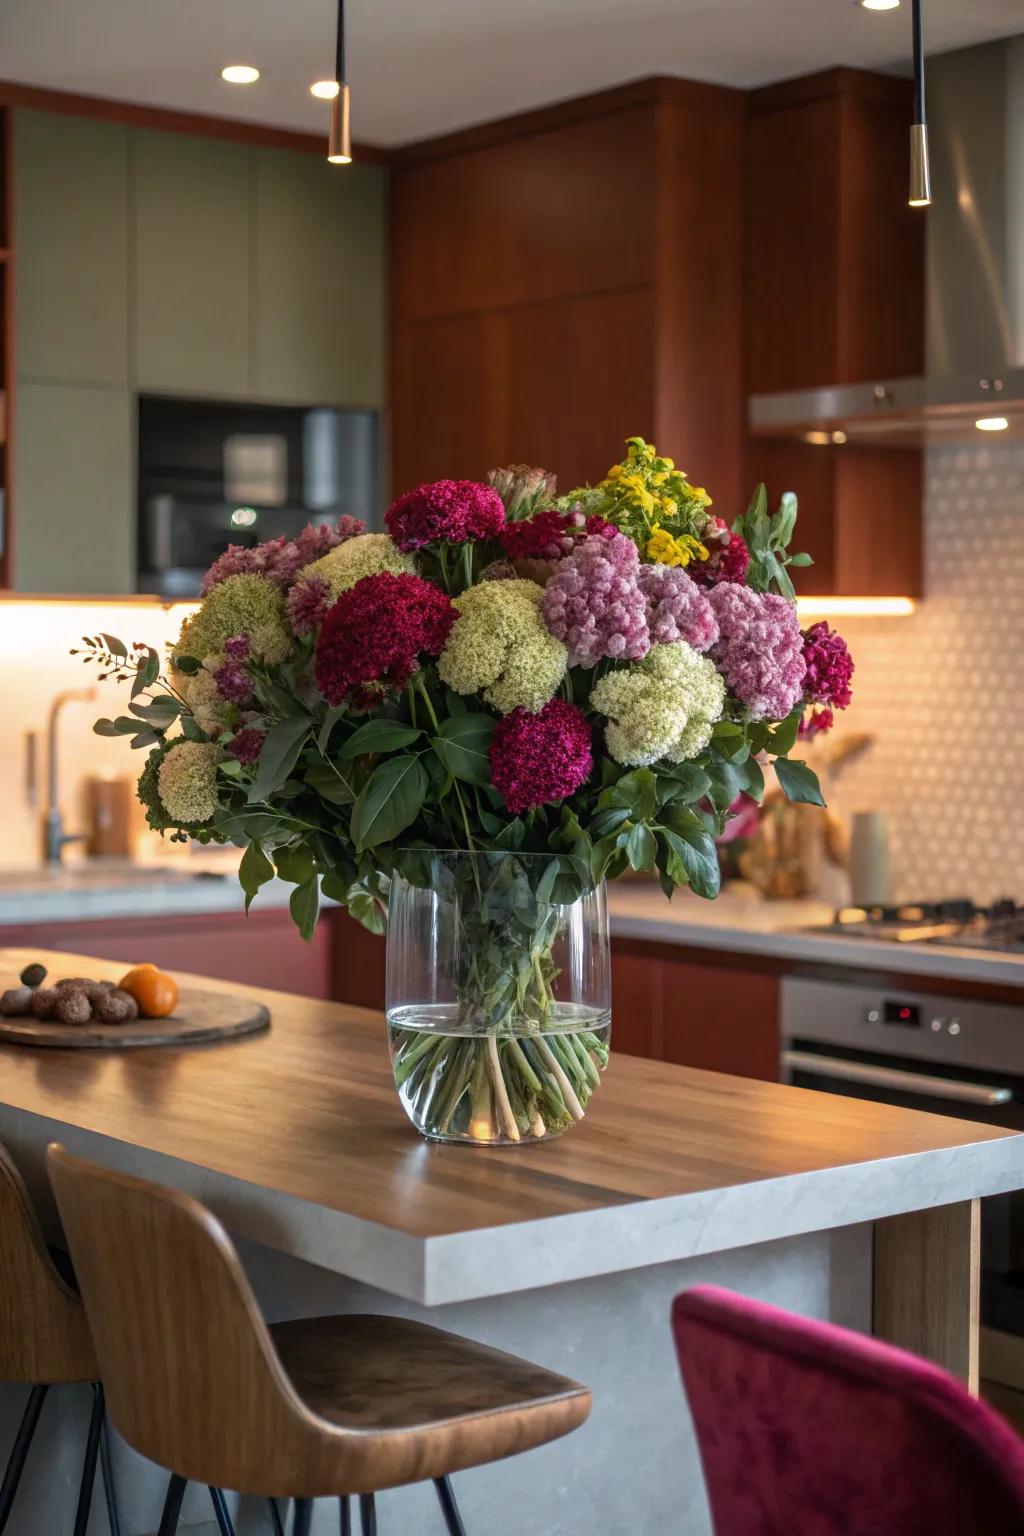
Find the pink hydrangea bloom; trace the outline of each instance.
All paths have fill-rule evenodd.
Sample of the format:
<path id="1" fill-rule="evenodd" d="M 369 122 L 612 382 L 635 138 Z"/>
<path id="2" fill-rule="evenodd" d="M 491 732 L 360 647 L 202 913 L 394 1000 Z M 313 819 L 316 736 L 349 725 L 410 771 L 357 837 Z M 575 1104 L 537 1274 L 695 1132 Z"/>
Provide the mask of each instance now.
<path id="1" fill-rule="evenodd" d="M 548 629 L 568 647 L 570 665 L 590 667 L 603 658 L 638 660 L 650 649 L 646 599 L 638 583 L 639 557 L 635 544 L 612 527 L 587 536 L 572 554 L 563 559 L 544 589 L 540 610 Z"/>
<path id="2" fill-rule="evenodd" d="M 292 629 L 296 636 L 302 637 L 319 628 L 332 602 L 330 589 L 322 577 L 312 576 L 296 582 L 290 590 L 286 599 L 286 613 Z"/>
<path id="3" fill-rule="evenodd" d="M 281 588 L 289 587 L 300 570 L 348 539 L 365 531 L 364 521 L 344 513 L 335 524 L 309 524 L 291 541 L 281 536 L 253 546 L 231 545 L 211 566 L 204 577 L 199 596 L 205 596 L 211 588 L 234 574 L 251 573 L 263 574 Z"/>
<path id="4" fill-rule="evenodd" d="M 647 603 L 647 620 L 652 645 L 684 641 L 697 651 L 705 652 L 718 637 L 719 629 L 713 608 L 704 593 L 683 569 L 656 564 L 640 566 L 637 579 Z"/>
<path id="5" fill-rule="evenodd" d="M 852 696 L 850 684 L 854 667 L 845 639 L 821 620 L 804 633 L 803 654 L 806 667 L 805 694 L 809 701 L 844 709 L 850 704 Z"/>
<path id="6" fill-rule="evenodd" d="M 490 748 L 492 780 L 510 811 L 518 815 L 540 805 L 561 802 L 588 781 L 593 769 L 590 726 L 580 708 L 559 698 L 550 699 L 536 714 L 518 707 L 504 716 L 495 727 Z"/>
<path id="7" fill-rule="evenodd" d="M 412 551 L 437 541 L 462 542 L 471 538 L 484 539 L 496 536 L 505 524 L 505 508 L 500 496 L 492 487 L 468 480 L 439 480 L 419 487 L 399 497 L 385 513 L 385 524 L 396 544 L 404 551 Z"/>
<path id="8" fill-rule="evenodd" d="M 724 582 L 707 590 L 707 595 L 717 617 L 720 634 L 710 653 L 733 695 L 746 706 L 754 718 L 779 720 L 787 716 L 801 697 L 806 669 L 802 652 L 803 639 L 794 608 L 779 595 L 754 592 L 745 586 Z"/>

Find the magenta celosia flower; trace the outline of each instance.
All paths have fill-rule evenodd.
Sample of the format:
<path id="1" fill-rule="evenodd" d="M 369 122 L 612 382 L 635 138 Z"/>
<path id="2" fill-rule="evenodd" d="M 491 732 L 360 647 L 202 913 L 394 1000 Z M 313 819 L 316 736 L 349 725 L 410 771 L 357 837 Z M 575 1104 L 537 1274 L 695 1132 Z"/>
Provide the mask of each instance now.
<path id="1" fill-rule="evenodd" d="M 640 566 L 636 577 L 647 602 L 647 621 L 652 645 L 684 641 L 697 651 L 706 651 L 718 637 L 718 622 L 706 595 L 681 568 L 656 564 Z"/>
<path id="2" fill-rule="evenodd" d="M 580 708 L 559 698 L 550 699 L 536 714 L 518 707 L 502 718 L 495 727 L 490 748 L 492 780 L 510 812 L 517 815 L 544 804 L 558 803 L 571 795 L 588 780 L 593 770 L 590 727 Z"/>
<path id="3" fill-rule="evenodd" d="M 286 599 L 286 613 L 293 632 L 300 637 L 307 635 L 320 626 L 331 604 L 332 599 L 329 586 L 321 577 L 311 576 L 295 582 Z"/>
<path id="4" fill-rule="evenodd" d="M 691 562 L 688 572 L 697 583 L 703 586 L 711 586 L 723 582 L 743 584 L 750 562 L 749 549 L 740 535 L 730 531 L 726 523 L 720 518 L 712 516 L 700 538 L 709 551 L 707 560 Z"/>
<path id="5" fill-rule="evenodd" d="M 834 726 L 834 715 L 831 708 L 825 708 L 815 707 L 805 714 L 800 723 L 798 734 L 801 739 L 808 739 L 827 732 Z"/>
<path id="6" fill-rule="evenodd" d="M 439 655 L 458 614 L 449 597 L 434 584 L 413 574 L 394 575 L 385 572 L 365 577 L 339 596 L 325 617 L 316 646 L 315 675 L 318 688 L 332 706 L 347 701 L 364 708 L 379 700 L 382 692 L 403 687 L 418 667 L 420 655 Z"/>
<path id="7" fill-rule="evenodd" d="M 393 539 L 403 551 L 412 551 L 437 541 L 462 542 L 470 538 L 483 539 L 497 536 L 505 522 L 505 509 L 501 497 L 492 487 L 468 480 L 440 480 L 423 485 L 399 497 L 385 514 L 385 523 Z"/>
<path id="8" fill-rule="evenodd" d="M 804 689 L 807 700 L 844 709 L 849 705 L 852 695 L 850 686 L 854 665 L 845 640 L 822 620 L 803 633 L 803 653 L 806 669 Z"/>
<path id="9" fill-rule="evenodd" d="M 212 672 L 218 695 L 222 700 L 243 707 L 252 702 L 252 682 L 245 665 L 251 649 L 250 636 L 239 634 L 229 638 L 224 644 L 225 660 Z"/>
<path id="10" fill-rule="evenodd" d="M 247 727 L 237 733 L 227 745 L 227 752 L 245 766 L 250 766 L 257 761 L 266 736 L 266 731 L 253 727 Z"/>
<path id="11" fill-rule="evenodd" d="M 360 519 L 344 514 L 333 524 L 308 524 L 292 541 L 281 536 L 253 546 L 232 545 L 213 563 L 203 579 L 199 595 L 205 596 L 212 587 L 236 574 L 253 572 L 264 575 L 281 588 L 288 588 L 300 570 L 348 539 L 365 531 L 365 523 Z"/>
<path id="12" fill-rule="evenodd" d="M 582 517 L 577 521 L 571 513 L 565 514 L 552 510 L 544 510 L 527 519 L 506 524 L 499 536 L 502 549 L 509 560 L 530 559 L 556 560 L 571 552 L 577 541 L 578 534 L 582 527 Z"/>
<path id="13" fill-rule="evenodd" d="M 589 534 L 570 555 L 563 559 L 546 585 L 539 608 L 549 630 L 568 647 L 570 665 L 591 667 L 603 658 L 638 660 L 650 649 L 646 599 L 638 584 L 639 558 L 635 543 L 614 529 Z"/>
<path id="14" fill-rule="evenodd" d="M 717 617 L 720 634 L 710 653 L 730 690 L 755 718 L 778 720 L 786 717 L 800 698 L 806 670 L 802 652 L 803 639 L 794 608 L 779 595 L 754 592 L 747 587 L 725 582 L 707 589 L 707 595 Z"/>

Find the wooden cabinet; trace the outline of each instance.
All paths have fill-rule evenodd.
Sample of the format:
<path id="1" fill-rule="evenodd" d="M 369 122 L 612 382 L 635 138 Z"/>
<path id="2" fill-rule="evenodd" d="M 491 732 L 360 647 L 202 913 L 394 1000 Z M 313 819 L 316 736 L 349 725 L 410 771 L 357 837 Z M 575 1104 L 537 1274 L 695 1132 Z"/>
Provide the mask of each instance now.
<path id="1" fill-rule="evenodd" d="M 344 911 L 336 910 L 329 914 L 332 938 L 332 995 L 335 1000 L 383 1011 L 385 1004 L 385 938 L 370 932 Z"/>
<path id="2" fill-rule="evenodd" d="M 251 148 L 238 144 L 152 130 L 136 130 L 131 135 L 132 243 L 135 276 L 133 296 L 135 375 L 139 389 L 207 393 L 242 399 L 249 388 L 251 360 L 250 325 L 252 286 L 250 239 Z"/>
<path id="3" fill-rule="evenodd" d="M 743 97 L 737 92 L 672 80 L 650 80 L 401 150 L 395 160 L 392 195 L 393 471 L 397 490 L 440 475 L 479 476 L 498 463 L 540 462 L 557 474 L 563 487 L 599 479 L 631 433 L 653 438 L 707 485 L 730 517 L 742 494 L 741 367 Z"/>
<path id="4" fill-rule="evenodd" d="M 253 252 L 254 291 L 252 392 L 257 396 L 288 402 L 377 406 L 384 399 L 387 184 L 380 167 L 354 164 L 341 171 L 323 158 L 260 148 L 254 155 Z"/>
<path id="5" fill-rule="evenodd" d="M 38 381 L 126 386 L 129 375 L 128 316 L 128 129 L 118 124 L 18 109 L 13 116 L 13 224 L 19 257 L 15 298 L 17 366 L 19 377 Z"/>
<path id="6" fill-rule="evenodd" d="M 906 203 L 910 82 L 853 70 L 838 69 L 752 92 L 749 103 L 746 280 L 746 381 L 751 394 L 891 378 L 923 371 L 925 217 Z M 785 489 L 797 491 L 801 507 L 797 545 L 814 553 L 815 566 L 793 574 L 799 592 L 817 595 L 917 595 L 921 589 L 921 456 L 918 450 L 777 441 L 760 438 L 747 441 L 747 480 L 765 479 L 773 504 Z"/>

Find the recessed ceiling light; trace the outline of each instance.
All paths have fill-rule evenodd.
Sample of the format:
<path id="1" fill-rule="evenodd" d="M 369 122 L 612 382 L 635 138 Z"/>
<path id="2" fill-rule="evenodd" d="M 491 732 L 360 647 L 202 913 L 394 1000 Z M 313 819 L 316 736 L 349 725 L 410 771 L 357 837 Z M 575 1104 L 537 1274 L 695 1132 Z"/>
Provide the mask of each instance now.
<path id="1" fill-rule="evenodd" d="M 898 8 L 900 4 L 900 0 L 857 0 L 861 7 L 868 10 L 877 11 L 884 11 Z"/>
<path id="2" fill-rule="evenodd" d="M 977 419 L 975 422 L 975 428 L 981 431 L 994 432 L 1006 430 L 1009 424 L 1007 418 L 1003 416 L 994 416 Z"/>
<path id="3" fill-rule="evenodd" d="M 312 95 L 320 99 L 330 100 L 337 96 L 339 89 L 338 81 L 322 80 L 313 83 L 309 88 Z"/>
<path id="4" fill-rule="evenodd" d="M 260 79 L 260 70 L 254 66 L 243 64 L 235 64 L 224 67 L 221 72 L 221 78 L 228 83 L 240 85 L 252 84 Z"/>

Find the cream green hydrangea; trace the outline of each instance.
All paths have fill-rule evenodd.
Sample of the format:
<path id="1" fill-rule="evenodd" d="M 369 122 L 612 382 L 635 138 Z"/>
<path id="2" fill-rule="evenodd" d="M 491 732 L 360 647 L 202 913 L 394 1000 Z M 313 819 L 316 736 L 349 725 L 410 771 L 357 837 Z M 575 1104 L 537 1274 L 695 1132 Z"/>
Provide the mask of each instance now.
<path id="1" fill-rule="evenodd" d="M 221 697 L 218 691 L 214 674 L 226 659 L 223 653 L 215 652 L 205 659 L 198 672 L 191 675 L 176 674 L 175 685 L 187 703 L 199 727 L 209 735 L 215 736 L 230 723 L 231 707 Z"/>
<path id="2" fill-rule="evenodd" d="M 170 748 L 159 764 L 157 779 L 158 795 L 168 815 L 174 823 L 189 824 L 205 823 L 211 819 L 218 805 L 216 778 L 219 749 L 213 744 L 183 740 Z"/>
<path id="3" fill-rule="evenodd" d="M 636 665 L 609 673 L 595 684 L 590 693 L 590 706 L 608 718 L 604 736 L 611 756 L 625 767 L 648 766 L 662 757 L 677 763 L 694 757 L 710 743 L 713 725 L 723 712 L 726 695 L 725 684 L 711 661 L 683 641 L 653 647 Z"/>
<path id="4" fill-rule="evenodd" d="M 440 678 L 458 694 L 481 692 L 487 702 L 504 715 L 519 707 L 535 713 L 553 697 L 566 673 L 568 651 L 547 629 L 538 610 L 543 588 L 526 579 L 482 581 L 452 600 L 459 615 L 437 664 Z"/>
<path id="5" fill-rule="evenodd" d="M 284 599 L 279 589 L 258 573 L 242 573 L 230 577 L 214 586 L 205 598 L 196 614 L 186 619 L 173 650 L 174 654 L 192 656 L 202 661 L 224 650 L 225 642 L 231 637 L 244 634 L 249 637 L 252 656 L 272 665 L 285 661 L 290 654 L 294 643 L 285 619 Z"/>
<path id="6" fill-rule="evenodd" d="M 415 572 L 415 562 L 413 556 L 402 551 L 389 535 L 381 533 L 367 533 L 348 539 L 319 559 L 304 567 L 300 573 L 301 579 L 318 577 L 326 583 L 333 599 L 365 577 L 385 572 L 395 575 Z"/>

